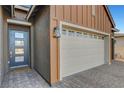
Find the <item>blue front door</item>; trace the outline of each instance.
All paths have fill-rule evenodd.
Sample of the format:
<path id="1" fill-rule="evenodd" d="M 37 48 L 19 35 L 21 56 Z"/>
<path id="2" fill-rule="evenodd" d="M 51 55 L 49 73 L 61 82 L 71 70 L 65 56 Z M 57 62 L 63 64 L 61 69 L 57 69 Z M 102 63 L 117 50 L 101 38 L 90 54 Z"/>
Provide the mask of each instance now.
<path id="1" fill-rule="evenodd" d="M 10 52 L 9 56 L 10 60 L 9 66 L 12 67 L 17 67 L 28 66 L 29 64 L 29 32 L 21 31 L 9 30 L 9 54 Z"/>

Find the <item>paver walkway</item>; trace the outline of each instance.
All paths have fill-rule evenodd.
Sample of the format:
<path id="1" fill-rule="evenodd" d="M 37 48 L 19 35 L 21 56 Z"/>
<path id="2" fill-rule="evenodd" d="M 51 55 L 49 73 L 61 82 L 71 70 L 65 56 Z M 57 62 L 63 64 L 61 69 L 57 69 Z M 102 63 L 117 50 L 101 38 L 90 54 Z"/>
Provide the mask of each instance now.
<path id="1" fill-rule="evenodd" d="M 45 87 L 51 87 L 46 82 L 36 71 L 29 68 L 18 68 L 20 69 L 16 69 L 11 71 L 5 76 L 2 86 L 4 88 L 45 88 L 43 87 L 47 88 Z"/>
<path id="2" fill-rule="evenodd" d="M 115 62 L 110 65 L 106 64 L 101 66 L 95 67 L 95 68 L 80 72 L 76 74 L 63 78 L 64 79 L 60 82 L 57 82 L 59 83 L 53 85 L 52 87 L 65 88 L 124 88 L 124 63 L 120 62 Z M 29 68 L 21 68 L 9 72 L 5 77 L 3 82 L 2 87 L 8 88 L 45 88 L 51 87 L 46 82 L 36 71 Z"/>

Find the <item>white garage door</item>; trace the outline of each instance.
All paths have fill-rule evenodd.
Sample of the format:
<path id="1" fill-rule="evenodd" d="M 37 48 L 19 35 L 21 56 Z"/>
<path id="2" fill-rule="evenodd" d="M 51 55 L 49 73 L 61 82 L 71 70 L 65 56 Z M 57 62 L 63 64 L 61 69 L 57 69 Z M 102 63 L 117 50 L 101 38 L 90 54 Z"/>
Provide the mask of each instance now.
<path id="1" fill-rule="evenodd" d="M 84 32 L 80 32 L 67 30 L 63 30 L 62 33 L 62 35 L 60 39 L 60 69 L 61 67 L 60 72 L 62 76 L 63 77 L 68 76 L 78 72 L 82 71 L 98 66 L 104 64 L 104 41 L 103 36 L 89 33 Z"/>

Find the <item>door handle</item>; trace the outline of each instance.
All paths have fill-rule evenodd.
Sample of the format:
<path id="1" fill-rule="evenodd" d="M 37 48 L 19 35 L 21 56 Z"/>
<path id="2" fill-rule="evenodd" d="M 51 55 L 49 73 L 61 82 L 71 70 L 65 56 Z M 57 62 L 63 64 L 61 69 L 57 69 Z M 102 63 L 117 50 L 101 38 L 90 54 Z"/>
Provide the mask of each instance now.
<path id="1" fill-rule="evenodd" d="M 12 58 L 12 51 L 10 51 L 10 58 Z"/>

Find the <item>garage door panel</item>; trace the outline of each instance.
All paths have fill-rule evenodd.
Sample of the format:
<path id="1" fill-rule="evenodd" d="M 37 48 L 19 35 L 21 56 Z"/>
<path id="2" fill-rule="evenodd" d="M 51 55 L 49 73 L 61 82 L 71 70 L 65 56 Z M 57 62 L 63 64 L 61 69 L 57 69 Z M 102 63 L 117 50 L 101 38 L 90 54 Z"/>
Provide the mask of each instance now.
<path id="1" fill-rule="evenodd" d="M 81 63 L 89 63 L 87 62 L 92 63 L 90 62 L 94 63 L 92 62 L 96 63 L 94 61 L 98 62 L 95 60 L 100 60 L 105 58 L 101 56 L 91 55 L 87 56 L 89 57 L 85 56 L 79 56 L 76 58 L 73 57 L 72 59 L 71 57 L 65 60 L 63 58 L 62 62 L 63 61 L 62 63 L 67 63 L 63 65 L 68 65 L 68 63 L 71 67 L 72 63 L 80 64 L 80 62 L 83 66 L 84 64 Z M 71 62 L 71 66 L 70 64 Z M 98 57 L 99 57 L 99 58 L 98 59 Z M 83 59 L 83 60 L 82 61 L 82 59 Z"/>
<path id="2" fill-rule="evenodd" d="M 104 48 L 104 45 L 103 44 L 99 45 L 101 44 L 94 46 L 96 45 L 91 45 L 93 46 L 89 45 L 89 46 L 77 44 L 76 44 L 74 47 L 72 43 L 72 45 L 68 44 L 64 44 L 66 45 L 61 48 L 64 49 L 78 49 L 85 48 L 86 50 L 86 48 L 90 49 L 90 48 L 94 49 L 99 48 Z M 77 45 L 79 46 L 76 46 Z M 68 47 L 65 47 L 66 46 Z"/>
<path id="3" fill-rule="evenodd" d="M 100 59 L 99 58 L 105 58 L 103 57 L 104 55 L 96 55 L 96 54 L 93 54 L 93 55 L 75 55 L 75 54 L 67 55 L 67 54 L 63 56 L 61 56 L 62 59 L 64 58 L 65 59 L 66 58 L 66 59 L 73 59 L 73 58 L 76 59 L 76 58 L 80 58 L 80 57 L 83 58 L 84 57 L 88 58 L 87 56 L 93 56 L 94 55 L 94 56 L 96 56 L 96 58 Z M 77 57 L 75 58 L 75 57 Z"/>
<path id="4" fill-rule="evenodd" d="M 79 47 L 91 47 L 92 48 L 92 47 L 102 47 L 103 46 L 104 47 L 104 42 L 95 42 L 95 43 L 91 41 L 84 42 L 84 41 L 80 41 L 80 43 L 77 42 L 77 41 L 73 41 L 73 42 L 71 42 L 69 41 L 67 42 L 67 41 L 66 42 L 62 42 L 63 46 L 62 48 L 70 48 L 70 47 L 73 47 L 74 48 L 74 47 L 76 48 L 77 47 L 79 48 Z M 88 42 L 92 42 L 89 44 Z M 69 43 L 68 43 L 69 42 Z M 77 46 L 78 45 L 78 46 Z"/>
<path id="5" fill-rule="evenodd" d="M 100 44 L 96 46 L 93 46 L 96 44 L 92 45 L 87 45 L 87 46 L 83 44 L 82 45 L 80 44 L 75 44 L 75 46 L 72 45 L 74 44 L 64 44 L 68 47 L 63 46 L 64 49 L 72 48 L 70 49 L 75 48 L 75 49 L 78 48 L 90 48 L 88 49 L 93 48 L 91 49 L 96 48 L 102 47 L 102 49 L 104 45 L 100 45 Z M 79 46 L 76 46 L 77 45 Z"/>
<path id="6" fill-rule="evenodd" d="M 83 69 L 83 65 L 84 66 L 96 64 L 94 65 L 98 64 L 96 65 L 103 64 L 101 61 L 101 63 L 99 62 L 92 62 L 96 60 L 91 60 L 93 61 L 89 60 L 91 61 L 87 60 L 83 61 L 78 60 L 74 62 L 71 62 L 71 66 L 70 68 L 70 64 L 68 64 L 67 65 L 68 61 L 65 62 L 66 64 L 62 65 L 68 69 L 72 69 L 77 70 L 77 68 L 82 67 Z M 63 68 L 63 70 L 67 70 L 65 69 Z M 89 61 L 86 63 L 84 62 Z M 99 61 L 99 60 L 98 59 L 98 61 Z M 78 62 L 77 63 L 77 61 L 78 61 Z M 84 65 L 84 64 L 85 64 L 86 65 Z M 86 69 L 86 68 L 85 67 L 85 69 Z"/>
<path id="7" fill-rule="evenodd" d="M 80 56 L 80 55 L 83 56 L 96 55 L 100 56 L 96 53 L 102 54 L 100 55 L 105 55 L 101 53 L 104 53 L 104 50 L 100 49 L 88 49 L 88 51 L 85 47 L 85 49 L 70 49 L 69 51 L 69 47 L 68 49 L 63 49 L 63 51 L 61 53 L 65 54 L 61 56 L 67 57 L 65 56 L 77 56 L 75 55 Z"/>
<path id="8" fill-rule="evenodd" d="M 70 58 L 75 57 L 73 58 L 78 57 L 83 57 L 92 56 L 93 56 L 93 55 L 98 57 L 96 58 L 100 57 L 103 57 L 105 55 L 100 55 L 96 54 L 90 55 L 86 54 L 88 55 L 82 54 L 84 55 L 77 55 L 73 54 L 69 55 L 65 54 L 65 56 L 61 56 L 61 58 L 67 58 L 65 59 Z"/>
<path id="9" fill-rule="evenodd" d="M 72 69 L 78 72 L 79 69 L 85 69 L 86 70 L 90 68 L 88 67 L 87 69 L 83 67 L 88 66 L 90 65 L 94 67 L 94 65 L 100 65 L 104 63 L 99 64 L 97 63 L 92 63 L 92 65 L 89 61 L 87 64 L 83 63 L 86 65 L 79 64 L 75 64 L 77 63 L 72 64 L 71 67 L 67 65 L 62 65 L 68 69 L 62 69 L 66 71 L 63 71 L 63 73 L 67 73 L 65 72 L 69 70 Z M 74 66 L 77 65 L 79 66 Z"/>
<path id="10" fill-rule="evenodd" d="M 63 51 L 62 53 L 65 55 L 61 55 L 62 58 L 66 58 L 67 59 L 67 58 L 71 58 L 74 57 L 75 58 L 76 57 L 96 56 L 96 57 L 100 57 L 101 56 L 104 57 L 104 54 L 101 54 L 101 53 L 104 53 L 104 51 L 103 50 L 100 50 L 100 51 L 94 51 L 94 52 L 87 51 L 85 50 L 85 51 L 77 51 L 75 50 L 75 51 L 73 50 L 73 51 L 65 51 L 65 52 Z M 101 51 L 101 52 L 100 51 Z M 78 54 L 77 54 L 78 53 Z M 99 55 L 100 54 L 100 55 Z"/>
<path id="11" fill-rule="evenodd" d="M 76 73 L 86 70 L 90 69 L 97 66 L 102 65 L 104 63 L 99 64 L 101 63 L 97 64 L 99 63 L 92 63 L 94 64 L 88 63 L 84 65 L 77 64 L 80 66 L 78 66 L 72 65 L 71 68 L 67 66 L 68 67 L 64 66 L 68 69 L 63 69 L 62 75 L 64 76 L 62 77 L 65 77 L 73 74 Z"/>

